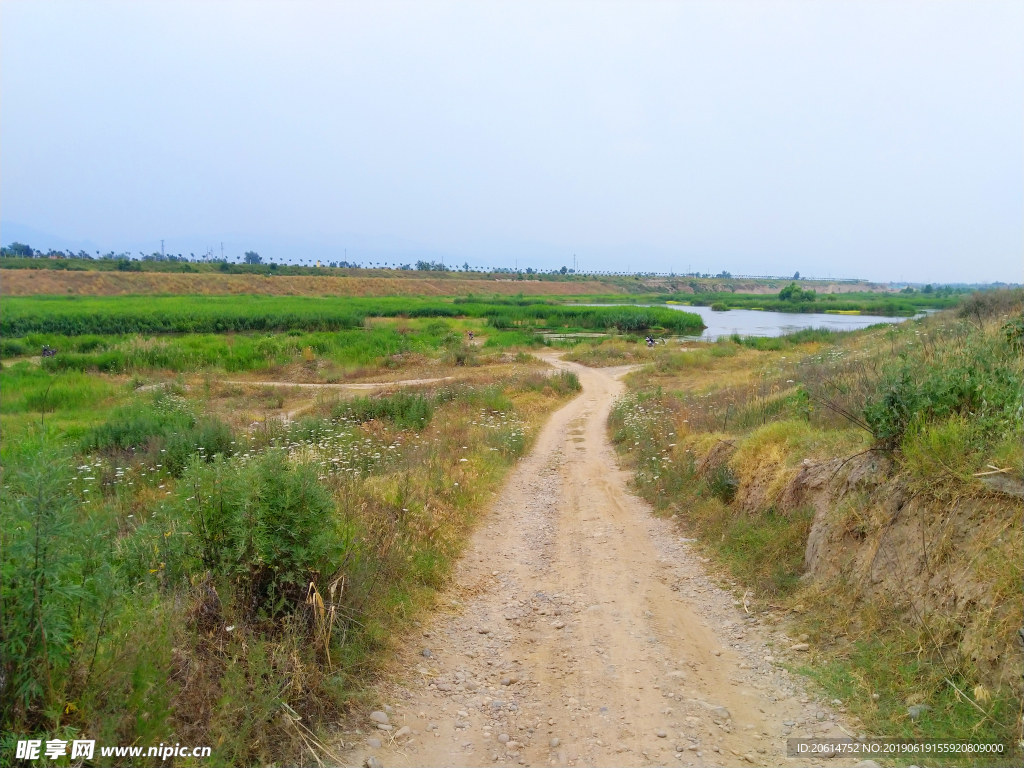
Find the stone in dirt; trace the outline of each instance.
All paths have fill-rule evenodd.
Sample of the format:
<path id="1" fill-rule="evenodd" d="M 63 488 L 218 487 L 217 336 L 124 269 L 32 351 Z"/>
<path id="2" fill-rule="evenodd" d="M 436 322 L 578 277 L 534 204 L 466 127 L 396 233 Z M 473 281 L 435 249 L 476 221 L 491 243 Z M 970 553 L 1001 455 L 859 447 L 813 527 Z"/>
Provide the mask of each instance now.
<path id="1" fill-rule="evenodd" d="M 809 645 L 806 643 L 798 643 L 791 646 L 790 650 L 802 652 L 805 652 L 809 650 Z"/>
<path id="2" fill-rule="evenodd" d="M 367 743 L 368 747 L 375 749 L 381 747 L 382 743 L 380 739 L 374 738 L 368 738 Z"/>
<path id="3" fill-rule="evenodd" d="M 920 719 L 921 715 L 930 710 L 931 706 L 924 704 L 919 704 L 917 705 L 912 705 L 907 708 L 907 714 L 912 720 L 916 720 Z"/>
<path id="4" fill-rule="evenodd" d="M 365 758 L 364 764 L 365 768 L 383 768 L 381 761 L 377 758 L 373 756 Z"/>
<path id="5" fill-rule="evenodd" d="M 388 715 L 382 711 L 372 711 L 369 716 L 371 720 L 379 724 L 387 724 L 389 721 Z"/>
<path id="6" fill-rule="evenodd" d="M 556 737 L 557 738 L 552 738 L 549 743 L 550 748 L 557 748 L 560 744 L 560 739 Z"/>
<path id="7" fill-rule="evenodd" d="M 401 738 L 407 736 L 411 734 L 411 728 L 408 726 L 403 726 L 394 734 L 395 738 Z"/>

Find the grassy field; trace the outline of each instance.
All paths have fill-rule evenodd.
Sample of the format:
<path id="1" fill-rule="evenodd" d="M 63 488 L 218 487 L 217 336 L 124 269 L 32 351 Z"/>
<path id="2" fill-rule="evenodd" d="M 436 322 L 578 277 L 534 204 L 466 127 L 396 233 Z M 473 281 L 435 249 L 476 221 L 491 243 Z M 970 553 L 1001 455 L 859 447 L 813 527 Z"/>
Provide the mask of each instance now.
<path id="1" fill-rule="evenodd" d="M 364 687 L 397 634 L 431 604 L 476 520 L 507 471 L 529 446 L 545 416 L 580 389 L 574 375 L 553 373 L 519 346 L 538 343 L 531 331 L 487 327 L 488 315 L 435 318 L 425 302 L 421 318 L 380 318 L 363 311 L 354 329 L 223 333 L 33 335 L 3 339 L 8 356 L 0 373 L 0 732 L 0 755 L 13 755 L 13 738 L 72 739 L 81 733 L 109 744 L 174 742 L 212 745 L 216 764 L 292 764 L 309 759 L 309 745 L 352 709 L 364 707 Z M 145 307 L 150 300 L 103 303 L 102 320 L 182 318 L 180 299 Z M 369 395 L 293 383 L 331 378 L 433 377 L 413 386 L 389 385 Z M 62 303 L 42 301 L 12 318 L 57 316 L 64 330 L 93 330 L 89 312 L 49 313 Z M 349 316 L 308 310 L 290 298 L 267 309 L 262 317 L 299 315 L 299 325 Z M 246 314 L 228 301 L 187 315 L 202 327 Z M 60 348 L 58 356 L 40 361 L 21 354 L 46 342 Z M 486 331 L 480 346 L 467 344 L 466 329 Z"/>
<path id="2" fill-rule="evenodd" d="M 869 733 L 910 738 L 952 738 L 1003 742 L 1020 758 L 1022 692 L 1018 630 L 1023 621 L 1020 599 L 1024 546 L 1019 497 L 1024 466 L 1022 419 L 1022 293 L 1008 291 L 974 295 L 956 310 L 893 327 L 838 334 L 806 332 L 779 340 L 727 340 L 707 345 L 647 348 L 621 341 L 579 344 L 569 357 L 591 365 L 644 364 L 626 379 L 630 390 L 613 411 L 609 428 L 625 462 L 633 469 L 637 491 L 699 539 L 721 569 L 760 599 L 761 622 L 807 636 L 813 647 L 810 662 L 788 661 L 815 679 L 829 696 L 839 698 Z M 930 707 L 919 720 L 907 716 L 914 703 Z"/>
<path id="3" fill-rule="evenodd" d="M 637 331 L 657 328 L 680 332 L 698 332 L 704 325 L 698 316 L 665 308 L 569 306 L 529 299 L 505 301 L 470 297 L 457 301 L 403 298 L 355 298 L 247 296 L 231 297 L 156 296 L 115 298 L 42 296 L 5 299 L 0 331 L 5 340 L 36 333 L 65 335 L 145 333 L 212 333 L 258 331 L 331 331 L 363 327 L 368 318 L 381 317 L 419 318 L 424 317 L 485 319 L 495 329 L 587 329 Z"/>

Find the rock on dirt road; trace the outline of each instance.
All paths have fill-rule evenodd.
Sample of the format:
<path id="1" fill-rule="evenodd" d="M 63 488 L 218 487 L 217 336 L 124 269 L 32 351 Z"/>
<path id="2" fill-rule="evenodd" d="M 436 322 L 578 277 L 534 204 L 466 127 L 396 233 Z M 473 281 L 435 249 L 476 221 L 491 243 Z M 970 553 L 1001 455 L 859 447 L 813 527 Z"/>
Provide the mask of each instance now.
<path id="1" fill-rule="evenodd" d="M 854 732 L 835 705 L 808 699 L 800 679 L 779 666 L 796 639 L 769 634 L 706 575 L 702 561 L 669 522 L 656 519 L 647 505 L 627 490 L 628 473 L 619 470 L 606 436 L 606 419 L 626 369 L 590 369 L 548 357 L 552 365 L 577 372 L 584 392 L 551 417 L 530 454 L 516 467 L 474 535 L 443 601 L 449 608 L 407 638 L 388 679 L 376 688 L 381 702 L 394 709 L 384 731 L 368 711 L 362 728 L 344 735 L 347 762 L 363 766 L 370 758 L 384 766 L 576 765 L 583 766 L 647 766 L 809 765 L 786 757 L 786 737 L 843 737 Z"/>

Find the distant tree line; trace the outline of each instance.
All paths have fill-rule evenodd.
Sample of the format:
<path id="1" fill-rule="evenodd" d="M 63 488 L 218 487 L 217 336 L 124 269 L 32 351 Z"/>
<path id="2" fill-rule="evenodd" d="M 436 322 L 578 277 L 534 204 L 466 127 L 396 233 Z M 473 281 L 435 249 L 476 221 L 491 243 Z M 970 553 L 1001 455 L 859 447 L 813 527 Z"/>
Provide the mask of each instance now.
<path id="1" fill-rule="evenodd" d="M 35 249 L 29 245 L 14 241 L 10 245 L 0 247 L 0 257 L 15 258 L 55 258 L 93 260 L 101 259 L 106 260 L 126 259 L 132 256 L 128 253 L 116 253 L 112 251 L 102 254 L 98 251 L 93 255 L 81 249 L 77 253 L 70 249 L 66 251 L 51 249 L 46 251 Z"/>

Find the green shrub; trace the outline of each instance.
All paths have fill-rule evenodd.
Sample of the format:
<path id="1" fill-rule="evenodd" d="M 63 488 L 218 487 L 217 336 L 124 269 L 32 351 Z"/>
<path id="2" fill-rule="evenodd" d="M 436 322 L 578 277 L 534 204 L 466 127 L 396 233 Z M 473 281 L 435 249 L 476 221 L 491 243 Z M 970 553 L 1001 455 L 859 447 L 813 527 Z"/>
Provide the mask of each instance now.
<path id="1" fill-rule="evenodd" d="M 206 569 L 231 583 L 235 604 L 254 617 L 274 617 L 291 610 L 304 601 L 310 581 L 322 585 L 343 563 L 351 542 L 342 527 L 329 490 L 319 481 L 316 468 L 305 464 L 292 465 L 283 451 L 272 449 L 249 462 L 218 460 L 206 464 L 195 459 L 181 480 L 192 495 L 181 503 L 180 515 L 189 527 L 193 544 L 190 550 Z"/>
<path id="2" fill-rule="evenodd" d="M 971 333 L 958 343 L 944 345 L 939 361 L 928 353 L 903 355 L 886 365 L 876 390 L 868 399 L 864 409 L 864 418 L 878 442 L 896 448 L 913 423 L 944 419 L 956 415 L 969 416 L 973 421 L 978 435 L 1004 430 L 1009 423 L 1020 421 L 1021 385 L 1021 360 L 1006 338 L 978 331 Z"/>
<path id="3" fill-rule="evenodd" d="M 116 568 L 120 531 L 103 509 L 86 509 L 70 490 L 72 458 L 43 439 L 31 437 L 5 449 L 0 496 L 0 731 L 63 738 L 62 733 L 87 731 L 91 738 L 108 738 L 111 743 L 167 738 L 169 703 L 176 687 L 170 671 L 170 647 L 162 614 L 151 612 L 144 583 L 135 582 L 128 591 Z"/>
<path id="4" fill-rule="evenodd" d="M 779 300 L 785 302 L 814 302 L 817 297 L 816 293 L 813 289 L 807 290 L 803 289 L 798 283 L 793 282 L 781 290 L 778 296 Z"/>
<path id="5" fill-rule="evenodd" d="M 18 721 L 38 727 L 54 717 L 46 710 L 63 700 L 52 679 L 65 677 L 76 655 L 76 636 L 80 635 L 74 607 L 85 597 L 82 543 L 76 531 L 75 502 L 68 490 L 67 462 L 61 462 L 54 451 L 44 445 L 24 462 L 5 462 L 0 520 L 3 541 L 0 600 L 3 633 L 0 637 L 3 671 L 1 696 L 4 726 Z"/>

